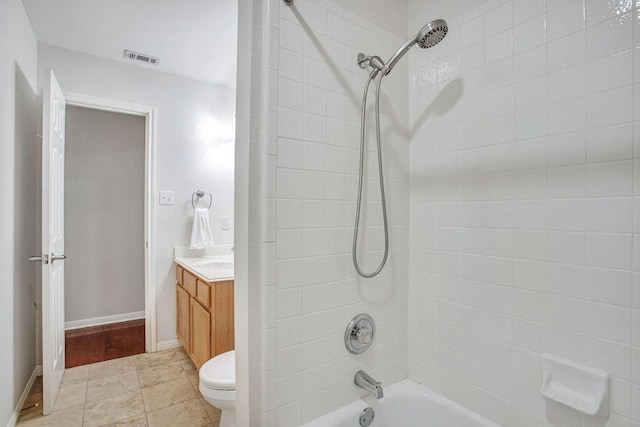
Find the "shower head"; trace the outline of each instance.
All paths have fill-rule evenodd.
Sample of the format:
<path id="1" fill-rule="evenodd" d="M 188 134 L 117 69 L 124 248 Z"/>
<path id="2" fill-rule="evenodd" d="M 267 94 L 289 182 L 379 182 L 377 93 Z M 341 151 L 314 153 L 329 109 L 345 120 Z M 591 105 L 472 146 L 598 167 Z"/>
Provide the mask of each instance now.
<path id="1" fill-rule="evenodd" d="M 434 46 L 440 42 L 446 35 L 448 31 L 448 27 L 446 21 L 442 19 L 438 19 L 429 23 L 422 28 L 419 32 L 415 40 L 420 48 L 429 48 Z"/>
<path id="2" fill-rule="evenodd" d="M 444 38 L 448 31 L 448 25 L 444 19 L 437 19 L 426 24 L 418 33 L 415 38 L 407 41 L 389 60 L 383 67 L 376 67 L 386 75 L 391 71 L 396 64 L 409 50 L 413 45 L 417 44 L 421 48 L 429 48 L 434 46 L 440 42 Z"/>

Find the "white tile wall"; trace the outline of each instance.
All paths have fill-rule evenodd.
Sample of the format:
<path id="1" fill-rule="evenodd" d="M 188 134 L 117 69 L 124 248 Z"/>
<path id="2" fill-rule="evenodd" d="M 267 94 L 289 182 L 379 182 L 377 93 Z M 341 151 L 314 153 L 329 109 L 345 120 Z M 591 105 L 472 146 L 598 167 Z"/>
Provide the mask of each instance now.
<path id="1" fill-rule="evenodd" d="M 408 376 L 506 426 L 549 425 L 552 416 L 560 420 L 554 425 L 640 425 L 640 166 L 639 87 L 640 79 L 640 9 L 630 0 L 489 0 L 457 16 L 443 16 L 450 24 L 450 33 L 440 45 L 426 52 L 417 50 L 410 52 L 409 97 L 410 158 L 410 255 Z M 548 352 L 609 371 L 611 379 L 611 416 L 606 420 L 587 419 L 561 408 L 547 409 L 539 393 L 542 352 Z M 438 0 L 409 0 L 409 29 L 423 26 L 424 10 L 438 10 Z M 443 68 L 452 72 L 433 74 Z"/>
<path id="2" fill-rule="evenodd" d="M 263 103 L 267 111 L 266 140 L 262 151 L 263 187 L 263 255 L 266 260 L 263 268 L 262 327 L 262 420 L 265 425 L 297 426 L 345 404 L 361 395 L 351 379 L 358 369 L 364 369 L 387 385 L 406 377 L 406 333 L 408 277 L 409 172 L 407 64 L 399 65 L 383 84 L 382 131 L 384 138 L 386 186 L 391 230 L 391 256 L 383 274 L 371 281 L 358 278 L 352 265 L 350 252 L 357 185 L 359 142 L 360 101 L 367 73 L 356 66 L 357 52 L 389 57 L 404 41 L 338 6 L 319 0 L 297 0 L 292 8 L 284 6 L 280 0 L 269 1 L 266 32 L 267 81 Z M 382 232 L 373 140 L 370 136 L 367 163 L 368 188 L 364 208 L 365 220 L 360 257 L 366 269 L 370 269 L 381 256 Z M 377 320 L 378 334 L 372 351 L 356 356 L 349 354 L 343 344 L 344 327 L 352 316 L 363 311 L 371 313 Z"/>
<path id="3" fill-rule="evenodd" d="M 490 0 L 447 18 L 452 31 L 439 46 L 426 52 L 417 50 L 384 82 L 383 125 L 386 176 L 392 228 L 392 257 L 382 278 L 365 282 L 355 277 L 349 254 L 357 177 L 360 98 L 365 76 L 353 60 L 359 51 L 389 56 L 403 41 L 335 5 L 321 0 L 297 0 L 293 10 L 274 0 L 269 3 L 267 21 L 266 138 L 262 154 L 262 320 L 263 332 L 261 401 L 265 425 L 298 425 L 346 403 L 358 395 L 350 380 L 357 369 L 365 368 L 388 385 L 406 375 L 505 425 L 547 425 L 552 414 L 564 425 L 640 425 L 640 231 L 640 64 L 640 14 L 631 0 Z M 549 352 L 607 370 L 611 375 L 611 417 L 595 422 L 556 408 L 549 412 L 539 394 L 541 352 Z M 360 311 L 371 311 L 378 320 L 379 334 L 373 353 L 357 357 L 349 356 L 342 346 L 342 330 L 348 318 Z M 368 192 L 365 266 L 381 256 L 379 197 Z M 436 0 L 409 0 L 409 34 L 424 25 L 424 10 L 438 9 Z M 367 173 L 372 191 L 376 183 L 374 149 L 370 147 Z"/>

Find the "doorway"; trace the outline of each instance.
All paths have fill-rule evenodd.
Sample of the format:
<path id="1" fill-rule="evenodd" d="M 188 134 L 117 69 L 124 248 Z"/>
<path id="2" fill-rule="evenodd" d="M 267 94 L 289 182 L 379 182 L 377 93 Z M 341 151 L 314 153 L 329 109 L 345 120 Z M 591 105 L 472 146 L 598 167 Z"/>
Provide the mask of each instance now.
<path id="1" fill-rule="evenodd" d="M 155 108 L 67 92 L 65 200 L 66 249 L 68 257 L 66 274 L 65 323 L 67 351 L 67 368 L 156 350 L 155 315 L 155 257 L 154 245 L 155 213 L 153 202 L 155 183 Z"/>
<path id="2" fill-rule="evenodd" d="M 65 271 L 65 364 L 67 368 L 138 354 L 145 352 L 144 319 L 144 193 L 145 118 L 141 116 L 68 105 L 66 109 L 65 186 L 64 192 L 65 214 L 65 250 L 68 260 Z"/>

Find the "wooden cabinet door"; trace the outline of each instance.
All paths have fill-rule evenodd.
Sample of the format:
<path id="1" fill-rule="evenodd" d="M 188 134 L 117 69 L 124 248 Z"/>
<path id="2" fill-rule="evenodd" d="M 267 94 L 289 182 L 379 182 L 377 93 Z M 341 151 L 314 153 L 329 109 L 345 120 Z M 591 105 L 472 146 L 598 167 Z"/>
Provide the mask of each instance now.
<path id="1" fill-rule="evenodd" d="M 177 336 L 182 343 L 187 353 L 191 352 L 190 322 L 190 295 L 180 286 L 176 286 L 177 292 Z"/>
<path id="2" fill-rule="evenodd" d="M 211 314 L 194 299 L 192 298 L 190 302 L 191 308 L 191 328 L 192 338 L 191 355 L 192 359 L 198 368 L 199 368 L 211 358 Z"/>
<path id="3" fill-rule="evenodd" d="M 214 317 L 213 334 L 213 354 L 214 356 L 234 349 L 234 281 L 223 281 L 215 283 L 215 291 L 212 312 Z"/>

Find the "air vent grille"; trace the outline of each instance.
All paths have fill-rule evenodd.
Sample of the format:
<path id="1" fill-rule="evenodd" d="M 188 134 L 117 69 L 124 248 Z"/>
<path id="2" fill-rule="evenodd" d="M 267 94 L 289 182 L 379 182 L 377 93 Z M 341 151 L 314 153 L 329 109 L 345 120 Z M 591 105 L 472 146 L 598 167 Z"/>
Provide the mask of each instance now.
<path id="1" fill-rule="evenodd" d="M 129 59 L 143 62 L 154 65 L 158 65 L 160 61 L 160 58 L 154 57 L 150 55 L 140 53 L 129 50 L 124 50 L 124 57 Z"/>

